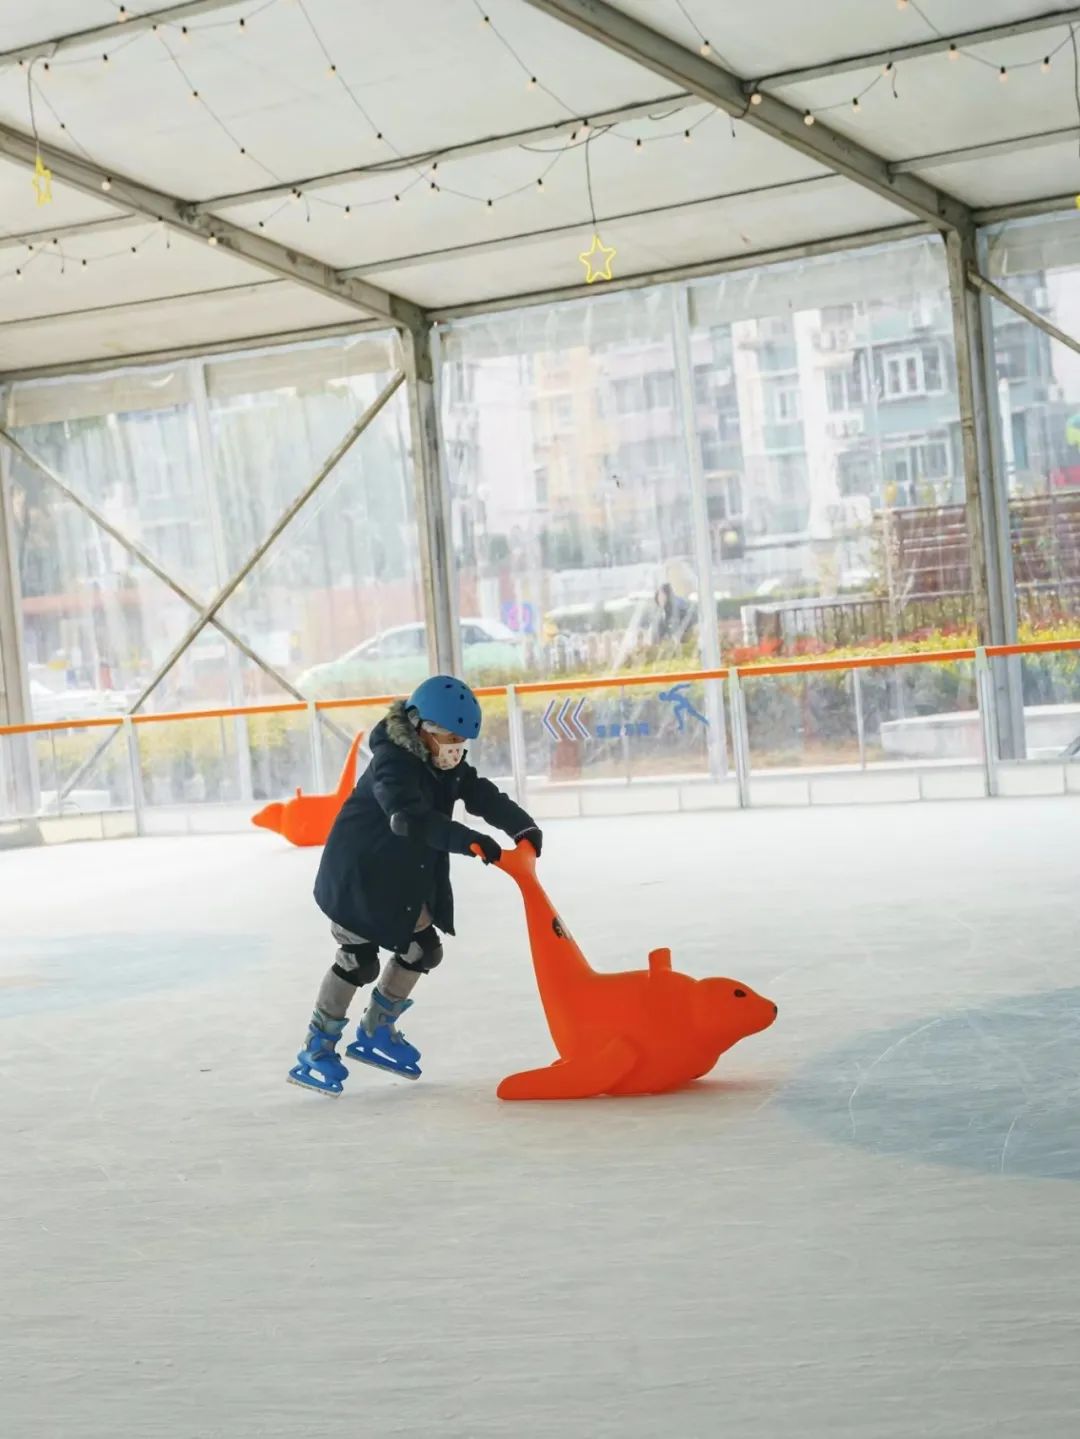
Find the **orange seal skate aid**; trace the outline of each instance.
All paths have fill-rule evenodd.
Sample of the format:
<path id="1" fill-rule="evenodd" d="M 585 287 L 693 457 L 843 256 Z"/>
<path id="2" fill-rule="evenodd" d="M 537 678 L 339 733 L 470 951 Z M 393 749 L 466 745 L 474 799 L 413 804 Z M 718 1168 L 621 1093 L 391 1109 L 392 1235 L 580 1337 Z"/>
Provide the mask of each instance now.
<path id="1" fill-rule="evenodd" d="M 329 794 L 305 795 L 298 788 L 295 797 L 286 802 L 271 803 L 251 818 L 253 824 L 279 834 L 297 847 L 317 846 L 325 844 L 335 819 L 356 784 L 357 754 L 363 735 L 358 733 L 350 746 L 336 792 Z"/>
<path id="2" fill-rule="evenodd" d="M 549 1029 L 560 1058 L 548 1066 L 507 1076 L 497 1089 L 503 1100 L 561 1100 L 660 1093 L 683 1087 L 709 1072 L 723 1053 L 744 1037 L 765 1030 L 776 1018 L 777 1006 L 744 985 L 725 978 L 696 979 L 673 970 L 669 949 L 652 951 L 647 969 L 602 974 L 591 968 L 536 878 L 536 853 L 526 840 L 505 851 L 497 866 L 514 878 L 522 894 L 535 973 Z"/>

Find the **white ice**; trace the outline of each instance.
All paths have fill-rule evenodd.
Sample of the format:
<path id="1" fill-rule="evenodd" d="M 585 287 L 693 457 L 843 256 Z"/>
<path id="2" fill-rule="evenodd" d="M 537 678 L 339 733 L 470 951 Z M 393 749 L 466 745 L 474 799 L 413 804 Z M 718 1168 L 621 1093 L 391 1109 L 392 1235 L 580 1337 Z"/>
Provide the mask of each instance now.
<path id="1" fill-rule="evenodd" d="M 439 973 L 424 981 L 406 1033 L 423 1048 L 425 1077 L 415 1086 L 355 1068 L 341 1100 L 325 1100 L 284 1083 L 333 946 L 309 895 L 316 858 L 268 835 L 113 843 L 0 854 L 0 1276 L 0 1433 L 58 1439 L 265 1439 L 333 1435 L 483 1439 L 714 1439 L 882 1439 L 1075 1436 L 1080 1430 L 1080 980 L 1080 804 L 1059 800 L 579 821 L 549 827 L 542 878 L 596 967 L 641 965 L 649 948 L 670 943 L 679 969 L 739 977 L 779 1002 L 778 1025 L 724 1056 L 710 1082 L 674 1097 L 515 1107 L 494 1099 L 500 1076 L 550 1058 L 515 889 L 504 875 L 463 860 L 456 867 L 460 930 Z"/>

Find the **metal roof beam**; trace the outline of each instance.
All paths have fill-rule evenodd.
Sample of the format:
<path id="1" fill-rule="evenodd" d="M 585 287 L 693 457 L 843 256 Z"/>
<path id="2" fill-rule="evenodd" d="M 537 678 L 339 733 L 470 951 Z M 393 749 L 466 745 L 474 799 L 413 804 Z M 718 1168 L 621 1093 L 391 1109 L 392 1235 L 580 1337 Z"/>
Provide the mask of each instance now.
<path id="1" fill-rule="evenodd" d="M 1041 148 L 1076 140 L 1080 135 L 1080 127 L 1074 126 L 927 154 L 891 163 L 890 168 L 894 174 L 912 173 L 931 168 Z"/>
<path id="2" fill-rule="evenodd" d="M 423 322 L 421 308 L 362 280 L 343 278 L 325 263 L 224 220 L 198 214 L 189 202 L 130 180 L 49 145 L 37 145 L 33 138 L 5 125 L 0 125 L 0 153 L 32 169 L 39 153 L 55 177 L 77 190 L 128 212 L 163 222 L 176 232 L 206 241 L 278 278 L 288 280 L 395 325 L 414 328 Z"/>
<path id="3" fill-rule="evenodd" d="M 933 233 L 926 225 L 913 223 L 836 236 L 829 238 L 617 277 L 604 285 L 604 294 L 636 290 L 661 284 L 695 280 L 772 265 L 789 263 L 831 254 L 906 240 Z M 491 299 L 433 308 L 428 313 L 431 320 L 440 323 L 595 296 L 595 286 L 580 284 L 530 291 Z"/>
<path id="4" fill-rule="evenodd" d="M 112 232 L 146 223 L 145 218 L 126 213 L 89 222 L 74 223 L 53 228 L 0 236 L 0 250 L 21 247 L 37 247 L 46 245 L 52 241 Z"/>
<path id="5" fill-rule="evenodd" d="M 125 20 L 117 20 L 90 28 L 46 39 L 21 47 L 0 52 L 0 66 L 15 62 L 28 62 L 37 58 L 51 59 L 67 50 L 95 44 L 107 43 L 168 24 L 178 26 L 205 14 L 236 6 L 244 0 L 186 0 L 156 11 L 131 15 Z"/>
<path id="6" fill-rule="evenodd" d="M 952 46 L 963 49 L 1054 28 L 1063 28 L 1080 21 L 1080 6 L 1071 6 L 1064 9 L 990 27 L 934 37 L 926 40 L 846 57 L 817 65 L 763 75 L 745 83 L 745 93 L 767 86 L 774 89 L 827 77 L 871 68 L 890 62 L 895 64 L 901 61 L 946 53 Z"/>
<path id="7" fill-rule="evenodd" d="M 754 85 L 709 59 L 700 56 L 602 0 L 524 0 L 529 5 L 720 108 L 758 130 L 907 211 L 921 221 L 949 230 L 969 230 L 972 223 L 971 211 L 962 202 L 913 175 L 893 175 L 884 158 L 820 122 L 807 126 L 802 112 L 766 94 L 758 105 L 750 105 L 746 90 Z"/>
<path id="8" fill-rule="evenodd" d="M 680 92 L 654 99 L 547 125 L 493 136 L 344 170 L 319 174 L 265 187 L 218 196 L 197 203 L 194 208 L 198 213 L 214 213 L 233 206 L 286 197 L 298 189 L 305 192 L 422 168 L 433 162 L 443 163 L 543 142 L 569 138 L 586 118 L 594 128 L 646 118 L 659 109 L 671 113 L 702 103 L 698 96 Z"/>
<path id="9" fill-rule="evenodd" d="M 587 214 L 575 221 L 500 237 L 491 237 L 442 249 L 416 253 L 400 257 L 388 257 L 343 270 L 341 274 L 358 277 L 385 270 L 408 269 L 455 259 L 489 253 L 500 253 L 539 242 L 574 234 L 579 235 L 593 225 L 593 219 Z M 803 186 L 837 182 L 834 174 L 804 177 L 776 184 L 718 193 L 665 205 L 655 206 L 599 216 L 595 222 L 601 225 L 635 220 L 690 210 L 700 206 L 749 197 L 781 193 Z M 611 284 L 605 281 L 605 291 Z"/>

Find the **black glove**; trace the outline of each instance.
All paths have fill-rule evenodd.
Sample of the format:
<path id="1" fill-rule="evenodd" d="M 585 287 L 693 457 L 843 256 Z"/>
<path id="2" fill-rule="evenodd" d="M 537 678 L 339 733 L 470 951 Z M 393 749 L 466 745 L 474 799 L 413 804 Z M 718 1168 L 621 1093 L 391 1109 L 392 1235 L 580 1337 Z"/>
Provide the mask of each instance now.
<path id="1" fill-rule="evenodd" d="M 533 825 L 523 831 L 514 838 L 518 841 L 527 840 L 535 851 L 538 858 L 541 854 L 542 850 L 543 838 L 542 832 L 537 826 Z"/>
<path id="2" fill-rule="evenodd" d="M 473 832 L 472 842 L 481 850 L 484 864 L 496 864 L 502 857 L 502 848 L 490 833 Z"/>

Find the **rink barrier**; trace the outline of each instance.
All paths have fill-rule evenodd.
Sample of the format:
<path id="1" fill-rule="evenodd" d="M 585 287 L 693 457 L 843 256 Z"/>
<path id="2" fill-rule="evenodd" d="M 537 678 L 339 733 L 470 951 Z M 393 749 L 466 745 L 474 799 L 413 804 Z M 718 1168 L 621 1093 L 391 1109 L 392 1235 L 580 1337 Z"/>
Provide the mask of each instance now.
<path id="1" fill-rule="evenodd" d="M 748 679 L 851 672 L 860 769 L 867 770 L 862 694 L 860 676 L 863 670 L 974 662 L 986 795 L 998 794 L 998 749 L 990 660 L 1001 658 L 1080 651 L 1080 638 L 979 647 L 965 647 L 917 653 L 872 654 L 831 659 L 798 659 L 752 664 L 599 677 L 573 677 L 476 688 L 478 698 L 507 698 L 514 786 L 518 798 L 523 804 L 527 793 L 526 752 L 521 697 L 571 692 L 576 693 L 692 683 L 702 684 L 716 692 L 717 713 L 722 719 L 725 701 L 730 708 L 733 749 L 732 766 L 739 808 L 750 805 L 750 750 L 743 684 Z M 311 721 L 313 764 L 317 780 L 323 769 L 317 722 L 318 713 L 355 708 L 386 707 L 403 696 L 394 694 L 352 697 L 70 719 L 0 726 L 0 736 L 54 735 L 63 731 L 113 728 L 127 731 L 136 832 L 143 833 L 143 802 L 135 728 L 148 725 L 306 713 Z M 713 780 L 727 777 L 727 755 L 709 754 Z M 725 747 L 724 725 L 710 726 L 710 746 Z"/>

